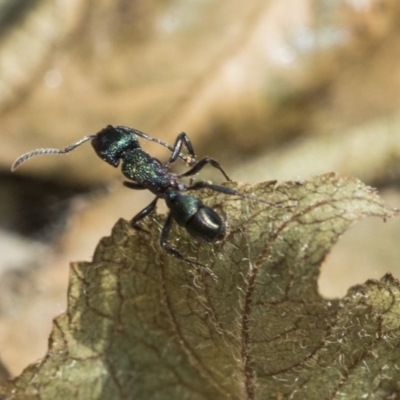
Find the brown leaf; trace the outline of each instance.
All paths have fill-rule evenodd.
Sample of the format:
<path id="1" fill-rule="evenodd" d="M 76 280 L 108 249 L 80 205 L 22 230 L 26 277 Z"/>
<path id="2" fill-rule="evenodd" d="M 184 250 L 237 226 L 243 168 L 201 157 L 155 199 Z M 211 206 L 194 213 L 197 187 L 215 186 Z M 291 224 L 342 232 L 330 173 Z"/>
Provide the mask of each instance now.
<path id="1" fill-rule="evenodd" d="M 391 275 L 351 289 L 345 299 L 332 301 L 321 298 L 317 290 L 319 267 L 334 243 L 350 224 L 365 216 L 392 217 L 398 213 L 383 204 L 374 191 L 355 179 L 324 175 L 304 182 L 289 182 L 279 185 L 269 182 L 253 186 L 241 186 L 240 190 L 271 203 L 207 192 L 205 201 L 221 213 L 228 223 L 227 237 L 220 243 L 212 245 L 195 242 L 180 227 L 171 234 L 170 243 L 185 255 L 208 265 L 217 279 L 203 269 L 175 259 L 160 250 L 158 244 L 160 228 L 166 217 L 158 216 L 147 224 L 152 236 L 133 232 L 126 221 L 119 220 L 111 236 L 102 240 L 95 253 L 93 262 L 73 264 L 68 299 L 68 312 L 55 320 L 48 353 L 44 360 L 27 368 L 22 375 L 2 388 L 0 392 L 7 399 L 332 399 L 388 398 L 400 392 L 400 285 Z"/>

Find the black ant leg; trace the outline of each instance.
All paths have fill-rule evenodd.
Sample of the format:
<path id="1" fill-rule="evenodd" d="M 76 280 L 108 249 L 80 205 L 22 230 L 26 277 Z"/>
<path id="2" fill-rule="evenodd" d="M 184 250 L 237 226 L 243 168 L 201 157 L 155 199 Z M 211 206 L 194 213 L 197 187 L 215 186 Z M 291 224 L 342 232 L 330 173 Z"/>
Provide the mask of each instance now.
<path id="1" fill-rule="evenodd" d="M 170 231 L 172 226 L 173 220 L 172 213 L 169 213 L 168 215 L 165 223 L 162 230 L 160 240 L 160 245 L 164 250 L 178 259 L 187 261 L 177 250 L 167 245 L 167 242 Z"/>
<path id="2" fill-rule="evenodd" d="M 142 185 L 135 182 L 128 181 L 124 181 L 123 184 L 126 187 L 135 190 L 144 190 L 147 188 Z"/>
<path id="3" fill-rule="evenodd" d="M 185 132 L 181 132 L 177 137 L 174 144 L 170 158 L 166 164 L 164 165 L 167 166 L 171 164 L 176 161 L 176 160 L 180 155 L 181 149 L 182 151 L 182 147 L 184 144 L 190 156 L 190 160 L 188 161 L 189 165 L 193 165 L 196 161 L 196 155 L 195 155 L 193 147 L 189 138 L 186 134 Z"/>
<path id="4" fill-rule="evenodd" d="M 160 246 L 168 253 L 178 259 L 192 264 L 201 266 L 206 268 L 206 266 L 200 263 L 186 258 L 179 252 L 174 248 L 167 245 L 167 243 L 168 237 L 172 226 L 173 220 L 172 215 L 170 212 L 168 215 L 165 223 L 162 230 L 160 240 Z"/>
<path id="5" fill-rule="evenodd" d="M 159 198 L 157 196 L 152 202 L 137 214 L 131 219 L 130 224 L 131 225 L 133 229 L 144 232 L 149 233 L 148 231 L 144 229 L 139 225 L 137 223 L 148 215 L 155 209 L 156 205 L 157 202 Z"/>
<path id="6" fill-rule="evenodd" d="M 227 181 L 232 181 L 217 161 L 209 157 L 206 157 L 197 162 L 191 169 L 186 172 L 182 174 L 178 175 L 178 178 L 187 177 L 195 174 L 201 170 L 205 165 L 209 164 L 220 171 L 223 174 Z"/>

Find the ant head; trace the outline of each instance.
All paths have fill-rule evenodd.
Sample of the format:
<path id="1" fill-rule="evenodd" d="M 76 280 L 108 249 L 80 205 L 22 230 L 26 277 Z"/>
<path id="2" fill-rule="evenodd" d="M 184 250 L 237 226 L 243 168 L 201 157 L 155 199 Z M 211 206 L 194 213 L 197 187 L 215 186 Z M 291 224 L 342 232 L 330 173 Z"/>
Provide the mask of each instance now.
<path id="1" fill-rule="evenodd" d="M 114 127 L 109 125 L 96 134 L 91 141 L 92 146 L 99 157 L 104 161 L 117 168 L 122 155 L 126 150 L 138 148 L 140 147 L 139 143 L 137 139 L 130 128 L 120 126 Z"/>

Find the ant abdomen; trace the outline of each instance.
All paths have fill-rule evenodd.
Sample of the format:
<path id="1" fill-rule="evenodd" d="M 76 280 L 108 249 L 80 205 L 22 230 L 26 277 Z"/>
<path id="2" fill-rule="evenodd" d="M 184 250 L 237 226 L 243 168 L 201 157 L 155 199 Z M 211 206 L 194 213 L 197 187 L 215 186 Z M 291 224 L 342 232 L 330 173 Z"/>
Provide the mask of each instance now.
<path id="1" fill-rule="evenodd" d="M 207 206 L 203 205 L 193 216 L 187 223 L 186 228 L 189 234 L 198 239 L 208 242 L 214 242 L 223 239 L 225 235 L 225 223 L 217 213 L 217 212 Z"/>
<path id="2" fill-rule="evenodd" d="M 171 190 L 166 195 L 166 202 L 171 212 L 173 218 L 180 226 L 184 227 L 191 236 L 197 239 L 208 242 L 214 242 L 222 239 L 225 235 L 225 223 L 218 214 L 218 213 L 209 207 L 205 206 L 201 200 L 193 196 L 182 194 L 175 190 Z"/>

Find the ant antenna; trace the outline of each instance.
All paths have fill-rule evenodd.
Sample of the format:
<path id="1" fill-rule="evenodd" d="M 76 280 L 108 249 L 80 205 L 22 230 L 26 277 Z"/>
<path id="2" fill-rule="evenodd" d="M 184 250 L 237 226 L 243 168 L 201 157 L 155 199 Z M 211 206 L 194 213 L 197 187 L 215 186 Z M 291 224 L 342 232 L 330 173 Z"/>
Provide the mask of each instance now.
<path id="1" fill-rule="evenodd" d="M 148 135 L 143 132 L 136 129 L 124 126 L 119 126 L 119 128 L 122 128 L 133 133 L 133 134 L 145 139 L 159 144 L 163 146 L 172 152 L 174 151 L 174 148 L 167 143 L 158 138 L 154 138 Z M 180 158 L 190 166 L 192 166 L 196 161 L 196 159 L 187 156 L 181 153 L 179 153 L 179 158 Z"/>
<path id="2" fill-rule="evenodd" d="M 39 149 L 26 153 L 21 156 L 16 160 L 14 162 L 11 167 L 11 171 L 15 171 L 20 165 L 29 159 L 38 155 L 47 154 L 65 154 L 70 152 L 82 144 L 91 139 L 95 138 L 96 135 L 86 136 L 74 144 L 70 145 L 63 149 L 47 148 L 43 148 Z"/>
<path id="3" fill-rule="evenodd" d="M 286 202 L 283 200 L 280 202 L 270 202 L 260 197 L 245 193 L 239 191 L 239 190 L 232 188 L 228 186 L 224 186 L 210 183 L 205 181 L 198 181 L 192 185 L 186 186 L 184 190 L 190 191 L 191 190 L 196 190 L 205 188 L 217 192 L 229 195 L 237 196 L 258 202 L 263 203 L 269 206 L 282 209 L 297 207 L 297 203 L 292 205 L 285 206 L 278 203 L 282 203 Z"/>

